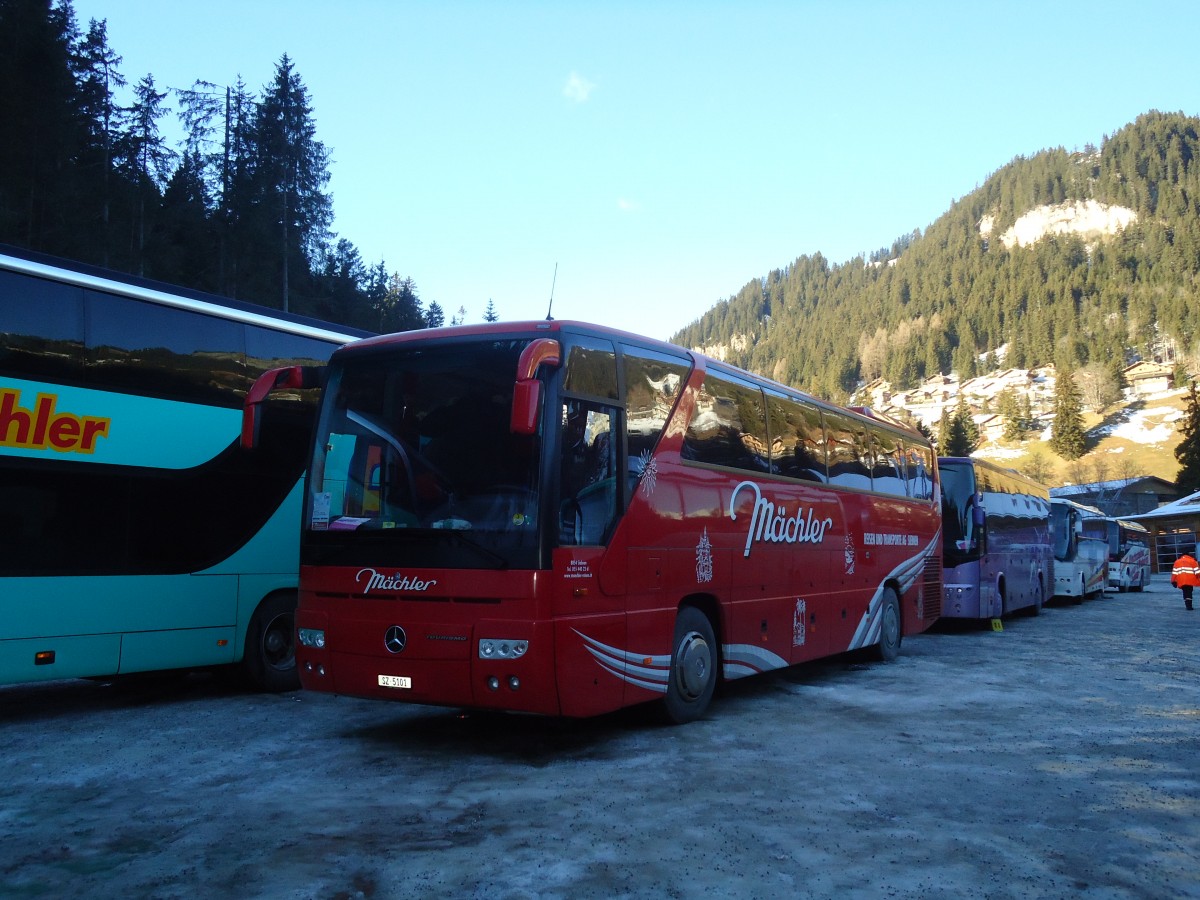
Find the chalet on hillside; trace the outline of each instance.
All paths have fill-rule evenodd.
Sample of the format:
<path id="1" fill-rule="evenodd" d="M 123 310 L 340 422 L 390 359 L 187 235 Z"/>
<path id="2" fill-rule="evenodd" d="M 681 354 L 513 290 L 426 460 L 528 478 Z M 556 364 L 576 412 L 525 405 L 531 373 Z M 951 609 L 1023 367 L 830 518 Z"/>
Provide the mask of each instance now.
<path id="1" fill-rule="evenodd" d="M 1134 478 L 1052 488 L 1050 496 L 1068 498 L 1082 504 L 1098 507 L 1110 516 L 1131 517 L 1154 512 L 1179 498 L 1179 491 L 1174 483 L 1155 476 L 1141 476 Z"/>
<path id="2" fill-rule="evenodd" d="M 1144 396 L 1172 389 L 1174 385 L 1174 371 L 1172 367 L 1150 361 L 1140 361 L 1127 367 L 1123 371 L 1124 376 L 1133 393 L 1137 396 Z"/>
<path id="3" fill-rule="evenodd" d="M 1000 440 L 1003 436 L 1005 424 L 1005 417 L 997 414 L 980 414 L 972 417 L 983 439 L 990 442 Z"/>

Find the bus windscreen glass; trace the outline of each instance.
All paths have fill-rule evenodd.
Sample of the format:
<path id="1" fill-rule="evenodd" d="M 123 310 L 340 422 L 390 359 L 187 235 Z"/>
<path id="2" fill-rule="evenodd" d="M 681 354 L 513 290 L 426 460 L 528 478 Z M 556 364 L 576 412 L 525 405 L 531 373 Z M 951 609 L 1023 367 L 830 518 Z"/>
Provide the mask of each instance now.
<path id="1" fill-rule="evenodd" d="M 943 462 L 940 468 L 943 499 L 943 542 L 945 566 L 950 567 L 977 557 L 979 548 L 975 533 L 972 509 L 972 497 L 975 491 L 974 469 L 969 466 L 956 465 L 952 462 Z"/>
<path id="2" fill-rule="evenodd" d="M 446 552 L 473 559 L 475 567 L 496 569 L 533 565 L 539 544 L 539 436 L 513 433 L 510 426 L 514 384 L 524 340 L 486 340 L 464 346 L 393 348 L 358 356 L 333 368 L 317 437 L 305 521 L 314 555 L 329 562 L 352 562 L 363 551 L 392 565 L 431 565 Z M 477 552 L 462 554 L 464 546 Z"/>

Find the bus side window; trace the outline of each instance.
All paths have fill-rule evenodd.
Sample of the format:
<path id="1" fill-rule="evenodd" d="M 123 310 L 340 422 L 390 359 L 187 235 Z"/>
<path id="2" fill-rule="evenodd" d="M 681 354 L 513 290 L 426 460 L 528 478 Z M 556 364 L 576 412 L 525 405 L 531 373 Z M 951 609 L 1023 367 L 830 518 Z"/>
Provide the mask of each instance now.
<path id="1" fill-rule="evenodd" d="M 907 496 L 907 480 L 904 465 L 902 445 L 898 438 L 886 432 L 875 432 L 871 437 L 874 450 L 873 487 L 875 491 L 902 497 Z"/>
<path id="2" fill-rule="evenodd" d="M 776 474 L 809 481 L 824 482 L 826 478 L 825 443 L 820 410 L 796 400 L 768 394 L 768 420 L 771 443 L 771 469 Z"/>
<path id="3" fill-rule="evenodd" d="M 621 344 L 624 374 L 626 411 L 625 423 L 629 478 L 631 488 L 641 476 L 666 425 L 691 367 L 686 360 L 636 346 Z"/>
<path id="4" fill-rule="evenodd" d="M 706 375 L 703 388 L 698 394 L 695 409 L 685 437 L 682 458 L 710 464 L 760 472 L 769 471 L 769 450 L 766 440 L 766 416 L 763 394 L 757 387 L 734 380 L 732 376 L 718 375 L 711 372 Z"/>
<path id="5" fill-rule="evenodd" d="M 568 400 L 563 403 L 560 417 L 562 443 L 559 502 L 560 544 L 565 545 L 599 545 L 606 539 L 616 520 L 617 502 L 616 455 L 617 449 L 613 431 L 617 420 L 615 409 L 580 400 Z"/>
<path id="6" fill-rule="evenodd" d="M 866 433 L 858 423 L 846 416 L 826 410 L 825 419 L 828 448 L 829 484 L 870 490 L 872 486 L 871 470 L 864 462 L 864 453 L 869 458 Z"/>

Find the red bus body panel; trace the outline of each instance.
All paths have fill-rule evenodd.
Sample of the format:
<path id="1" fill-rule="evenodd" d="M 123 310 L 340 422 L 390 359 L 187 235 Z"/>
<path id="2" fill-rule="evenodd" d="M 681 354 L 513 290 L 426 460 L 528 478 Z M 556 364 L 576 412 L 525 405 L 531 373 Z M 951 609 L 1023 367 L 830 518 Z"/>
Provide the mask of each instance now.
<path id="1" fill-rule="evenodd" d="M 704 375 L 704 357 L 699 357 L 694 371 L 607 547 L 558 547 L 549 571 L 436 570 L 386 571 L 396 588 L 363 594 L 364 569 L 303 567 L 296 625 L 326 631 L 326 648 L 296 647 L 303 687 L 363 697 L 566 716 L 589 716 L 664 697 L 676 615 L 682 603 L 698 605 L 712 616 L 723 678 L 732 679 L 863 647 L 878 642 L 878 613 L 886 587 L 900 596 L 902 634 L 924 632 L 941 613 L 941 512 L 937 498 L 921 501 L 686 462 L 680 456 L 691 407 Z M 526 640 L 529 649 L 519 660 L 480 659 L 479 640 L 486 638 Z M 401 653 L 388 651 L 384 635 L 393 625 L 403 628 L 408 642 Z M 381 674 L 410 677 L 410 688 L 379 687 Z"/>

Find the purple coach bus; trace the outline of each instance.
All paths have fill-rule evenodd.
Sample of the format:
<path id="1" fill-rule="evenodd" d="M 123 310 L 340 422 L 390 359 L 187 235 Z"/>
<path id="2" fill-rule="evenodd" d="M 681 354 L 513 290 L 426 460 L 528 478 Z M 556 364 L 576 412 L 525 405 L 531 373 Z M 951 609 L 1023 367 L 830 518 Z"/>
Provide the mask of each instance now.
<path id="1" fill-rule="evenodd" d="M 939 458 L 943 516 L 943 617 L 971 619 L 999 618 L 1021 609 L 1038 616 L 1047 597 L 1054 570 L 1053 544 L 1051 535 L 1049 491 L 1044 486 L 1016 472 L 976 458 Z"/>

